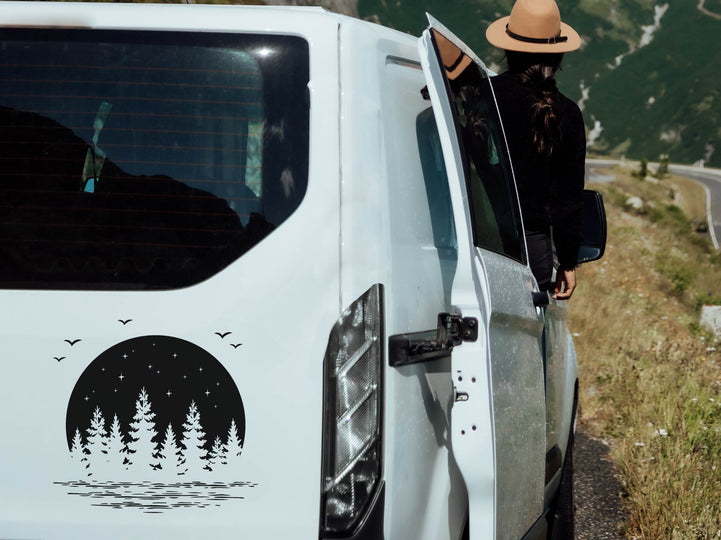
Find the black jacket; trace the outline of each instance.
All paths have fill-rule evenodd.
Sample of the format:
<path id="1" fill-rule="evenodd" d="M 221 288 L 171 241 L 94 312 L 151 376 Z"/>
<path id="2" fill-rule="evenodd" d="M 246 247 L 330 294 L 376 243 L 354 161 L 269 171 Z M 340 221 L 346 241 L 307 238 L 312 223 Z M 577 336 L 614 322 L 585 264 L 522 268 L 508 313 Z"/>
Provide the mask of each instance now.
<path id="1" fill-rule="evenodd" d="M 514 167 L 526 232 L 547 232 L 553 226 L 553 239 L 561 268 L 571 268 L 576 265 L 579 247 L 582 236 L 582 217 L 586 143 L 584 123 L 580 109 L 573 101 L 559 93 L 559 105 L 561 120 L 561 142 L 550 157 L 539 157 L 535 149 L 530 127 L 529 112 L 535 100 L 535 90 L 532 86 L 523 84 L 514 76 L 507 72 L 491 78 L 499 106 L 509 150 Z"/>

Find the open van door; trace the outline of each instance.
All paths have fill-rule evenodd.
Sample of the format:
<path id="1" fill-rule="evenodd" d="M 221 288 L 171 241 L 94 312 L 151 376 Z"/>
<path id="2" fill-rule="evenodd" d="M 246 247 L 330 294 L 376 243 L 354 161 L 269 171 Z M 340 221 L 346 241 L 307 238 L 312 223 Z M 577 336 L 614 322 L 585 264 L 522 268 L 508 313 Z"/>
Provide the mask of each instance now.
<path id="1" fill-rule="evenodd" d="M 510 162 L 487 68 L 460 40 L 429 16 L 430 25 L 419 40 L 419 52 L 443 148 L 458 238 L 458 263 L 450 300 L 460 316 L 477 320 L 478 339 L 458 346 L 451 354 L 456 399 L 452 411 L 452 448 L 468 490 L 470 539 L 497 538 L 545 537 L 544 500 L 546 437 L 546 422 L 542 344 L 543 313 L 539 306 L 548 303 L 547 293 L 540 293 L 528 265 L 520 211 Z"/>

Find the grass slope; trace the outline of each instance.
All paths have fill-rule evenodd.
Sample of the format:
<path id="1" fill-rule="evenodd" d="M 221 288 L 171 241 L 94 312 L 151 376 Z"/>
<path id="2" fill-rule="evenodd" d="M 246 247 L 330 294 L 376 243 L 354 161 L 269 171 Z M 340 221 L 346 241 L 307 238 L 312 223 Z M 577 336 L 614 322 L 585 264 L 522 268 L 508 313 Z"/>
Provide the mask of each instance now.
<path id="1" fill-rule="evenodd" d="M 609 233 L 607 252 L 602 261 L 583 266 L 579 271 L 579 288 L 571 301 L 569 326 L 574 333 L 581 374 L 580 423 L 584 430 L 610 443 L 610 455 L 620 470 L 624 487 L 623 499 L 631 517 L 625 532 L 629 538 L 652 539 L 721 538 L 721 343 L 698 327 L 698 313 L 702 303 L 721 303 L 721 255 L 713 253 L 708 240 L 692 231 L 690 216 L 703 214 L 701 188 L 691 181 L 671 177 L 658 183 L 643 182 L 619 170 L 616 182 L 593 186 L 603 192 L 608 215 Z M 647 209 L 641 214 L 624 210 L 624 201 L 632 194 L 645 200 Z"/>

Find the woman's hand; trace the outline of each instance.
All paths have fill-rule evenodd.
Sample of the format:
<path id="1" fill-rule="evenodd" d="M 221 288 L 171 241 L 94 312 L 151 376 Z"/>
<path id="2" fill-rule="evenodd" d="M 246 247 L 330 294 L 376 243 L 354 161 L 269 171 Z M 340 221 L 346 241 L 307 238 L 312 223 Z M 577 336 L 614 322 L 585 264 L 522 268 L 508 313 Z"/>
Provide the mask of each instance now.
<path id="1" fill-rule="evenodd" d="M 560 268 L 557 273 L 557 278 L 553 298 L 561 300 L 568 300 L 572 295 L 576 287 L 576 273 L 574 268 L 562 270 Z"/>

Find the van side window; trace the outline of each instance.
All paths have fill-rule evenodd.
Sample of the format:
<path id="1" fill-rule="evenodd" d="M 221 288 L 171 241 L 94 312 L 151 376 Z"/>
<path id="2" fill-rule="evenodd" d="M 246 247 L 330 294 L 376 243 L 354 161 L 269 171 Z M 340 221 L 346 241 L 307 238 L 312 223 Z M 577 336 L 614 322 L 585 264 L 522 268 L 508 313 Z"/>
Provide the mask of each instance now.
<path id="1" fill-rule="evenodd" d="M 525 252 L 520 213 L 516 191 L 498 114 L 488 78 L 477 64 L 452 43 L 432 30 L 448 85 L 462 152 L 464 157 L 464 168 L 473 224 L 474 242 L 476 246 L 502 254 L 525 264 Z"/>
<path id="2" fill-rule="evenodd" d="M 63 289 L 171 289 L 195 284 L 219 272 L 264 239 L 299 207 L 307 189 L 309 130 L 309 43 L 300 37 L 241 34 L 8 28 L 0 30 L 0 241 L 0 288 Z"/>
<path id="3" fill-rule="evenodd" d="M 477 245 L 506 255 L 524 263 L 520 217 L 513 179 L 502 136 L 500 123 L 486 79 L 480 87 L 465 88 L 461 89 L 462 99 L 456 101 L 460 114 L 463 139 L 470 176 L 470 193 Z"/>
<path id="4" fill-rule="evenodd" d="M 455 230 L 454 219 L 445 164 L 437 126 L 432 109 L 428 108 L 417 116 L 416 127 L 420 157 L 428 200 L 435 248 L 457 250 L 457 240 Z"/>

